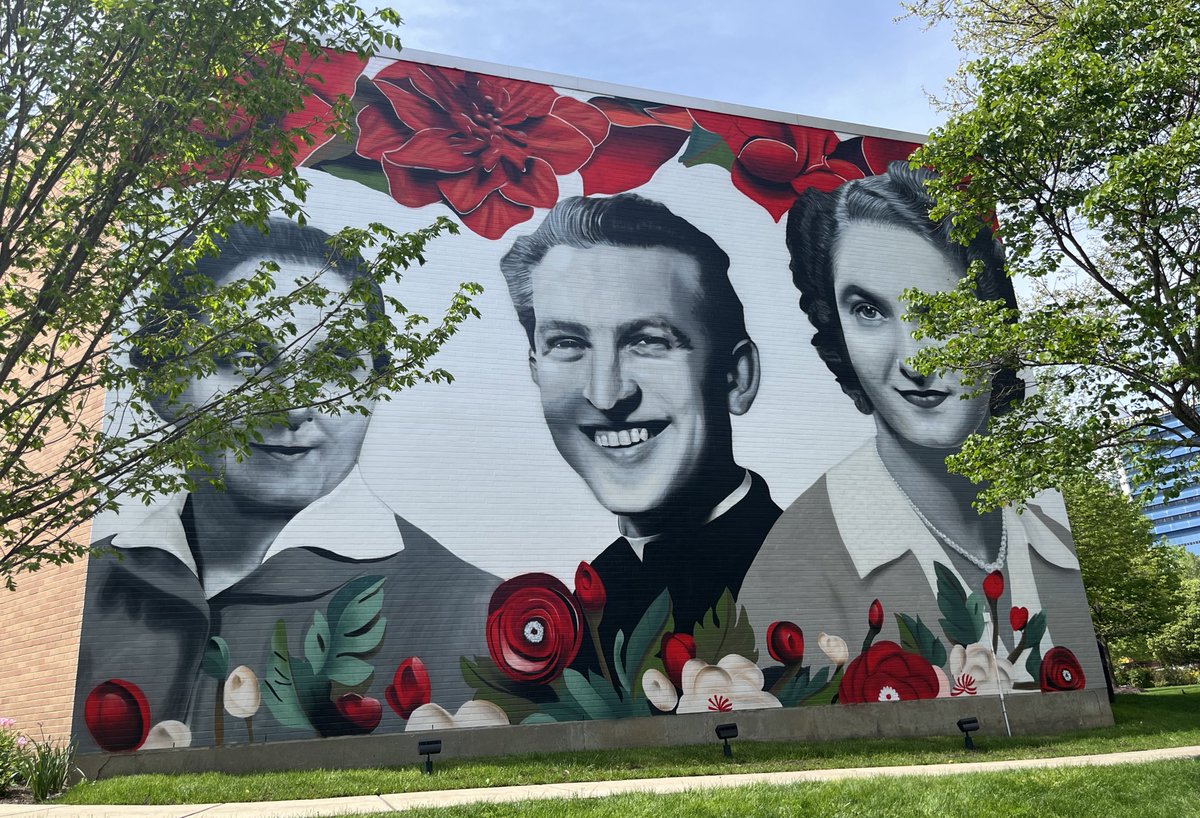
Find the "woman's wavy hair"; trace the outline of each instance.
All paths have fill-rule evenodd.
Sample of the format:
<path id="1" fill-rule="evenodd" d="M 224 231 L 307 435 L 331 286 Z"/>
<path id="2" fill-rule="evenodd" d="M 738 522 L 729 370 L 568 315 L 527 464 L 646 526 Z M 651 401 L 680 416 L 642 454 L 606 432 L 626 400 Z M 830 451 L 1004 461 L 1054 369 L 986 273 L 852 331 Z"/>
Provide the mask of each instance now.
<path id="1" fill-rule="evenodd" d="M 798 199 L 789 212 L 786 233 L 793 281 L 800 294 L 800 306 L 817 332 L 811 342 L 843 390 L 865 415 L 875 410 L 858 377 L 848 353 L 838 315 L 833 284 L 835 252 L 842 228 L 851 223 L 868 223 L 907 229 L 929 242 L 965 273 L 976 260 L 982 264 L 975 283 L 981 299 L 1003 301 L 1007 307 L 1017 309 L 1012 282 L 1005 273 L 1003 248 L 988 226 L 983 224 L 967 245 L 951 239 L 951 217 L 934 221 L 928 216 L 934 202 L 925 189 L 925 182 L 935 174 L 926 169 L 911 169 L 905 161 L 891 162 L 885 174 L 847 182 L 828 194 L 811 188 Z M 1012 369 L 1003 368 L 993 376 L 990 399 L 991 414 L 999 415 L 1024 395 L 1024 383 Z"/>

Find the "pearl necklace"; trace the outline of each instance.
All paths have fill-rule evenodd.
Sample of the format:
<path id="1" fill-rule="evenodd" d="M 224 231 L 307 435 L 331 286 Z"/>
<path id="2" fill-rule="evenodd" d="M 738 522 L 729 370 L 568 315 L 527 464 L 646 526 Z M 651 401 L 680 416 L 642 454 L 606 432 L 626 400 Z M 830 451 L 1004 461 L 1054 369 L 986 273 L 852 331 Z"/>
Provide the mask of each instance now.
<path id="1" fill-rule="evenodd" d="M 883 470 L 907 504 L 925 527 L 940 541 L 985 573 L 991 573 L 1003 567 L 1006 563 L 1008 546 L 1008 532 L 1002 521 L 1001 541 L 996 560 L 990 563 L 986 563 L 971 553 L 935 526 L 921 511 L 884 465 Z"/>

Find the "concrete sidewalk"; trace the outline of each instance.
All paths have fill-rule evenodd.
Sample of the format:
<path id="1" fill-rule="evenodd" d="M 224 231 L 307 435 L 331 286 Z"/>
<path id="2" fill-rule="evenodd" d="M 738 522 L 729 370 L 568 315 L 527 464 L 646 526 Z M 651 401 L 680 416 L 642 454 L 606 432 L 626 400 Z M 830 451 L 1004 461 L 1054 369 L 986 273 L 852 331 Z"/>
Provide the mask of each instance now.
<path id="1" fill-rule="evenodd" d="M 635 792 L 669 793 L 690 790 L 723 788 L 754 784 L 786 784 L 884 776 L 927 776 L 1051 767 L 1102 766 L 1187 758 L 1200 759 L 1200 746 L 1183 747 L 1097 755 L 982 762 L 721 775 L 467 789 L 274 802 L 156 806 L 0 805 L 0 818 L 19 816 L 26 818 L 197 818 L 296 818 L 356 814 L 366 815 L 414 808 L 555 798 L 592 798 Z"/>

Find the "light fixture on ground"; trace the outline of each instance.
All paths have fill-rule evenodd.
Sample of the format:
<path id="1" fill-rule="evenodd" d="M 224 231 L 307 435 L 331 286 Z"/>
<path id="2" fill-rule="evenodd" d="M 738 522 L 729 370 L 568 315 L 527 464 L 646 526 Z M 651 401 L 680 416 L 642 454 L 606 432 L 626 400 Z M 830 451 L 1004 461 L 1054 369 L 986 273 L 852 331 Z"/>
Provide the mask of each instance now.
<path id="1" fill-rule="evenodd" d="M 732 758 L 732 753 L 729 740 L 738 737 L 738 726 L 734 723 L 728 723 L 719 725 L 715 729 L 715 733 L 717 738 L 724 741 L 723 754 L 728 758 Z"/>
<path id="2" fill-rule="evenodd" d="M 431 758 L 433 754 L 439 754 L 442 750 L 442 744 L 441 740 L 423 740 L 418 743 L 418 754 L 425 756 L 425 774 L 432 774 L 433 767 Z"/>
<path id="3" fill-rule="evenodd" d="M 975 717 L 969 717 L 958 720 L 957 726 L 964 736 L 964 746 L 965 750 L 972 751 L 976 749 L 972 739 L 971 733 L 979 729 L 979 720 Z"/>

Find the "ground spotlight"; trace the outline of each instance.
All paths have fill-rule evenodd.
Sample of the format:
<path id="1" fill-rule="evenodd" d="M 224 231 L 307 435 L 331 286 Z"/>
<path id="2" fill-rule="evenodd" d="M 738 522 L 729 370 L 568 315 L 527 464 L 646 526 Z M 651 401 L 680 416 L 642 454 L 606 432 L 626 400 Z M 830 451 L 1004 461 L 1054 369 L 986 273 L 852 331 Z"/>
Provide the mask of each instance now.
<path id="1" fill-rule="evenodd" d="M 732 758 L 732 753 L 729 740 L 738 737 L 738 726 L 734 723 L 729 723 L 720 725 L 715 728 L 715 733 L 717 738 L 724 741 L 723 754 L 728 758 Z"/>
<path id="2" fill-rule="evenodd" d="M 968 751 L 974 751 L 976 748 L 972 739 L 971 733 L 978 730 L 980 725 L 977 717 L 969 717 L 958 720 L 957 726 L 964 736 L 964 749 Z"/>
<path id="3" fill-rule="evenodd" d="M 425 774 L 432 774 L 433 769 L 432 762 L 432 754 L 439 754 L 442 750 L 442 744 L 441 740 L 424 740 L 418 742 L 418 754 L 425 756 Z"/>

